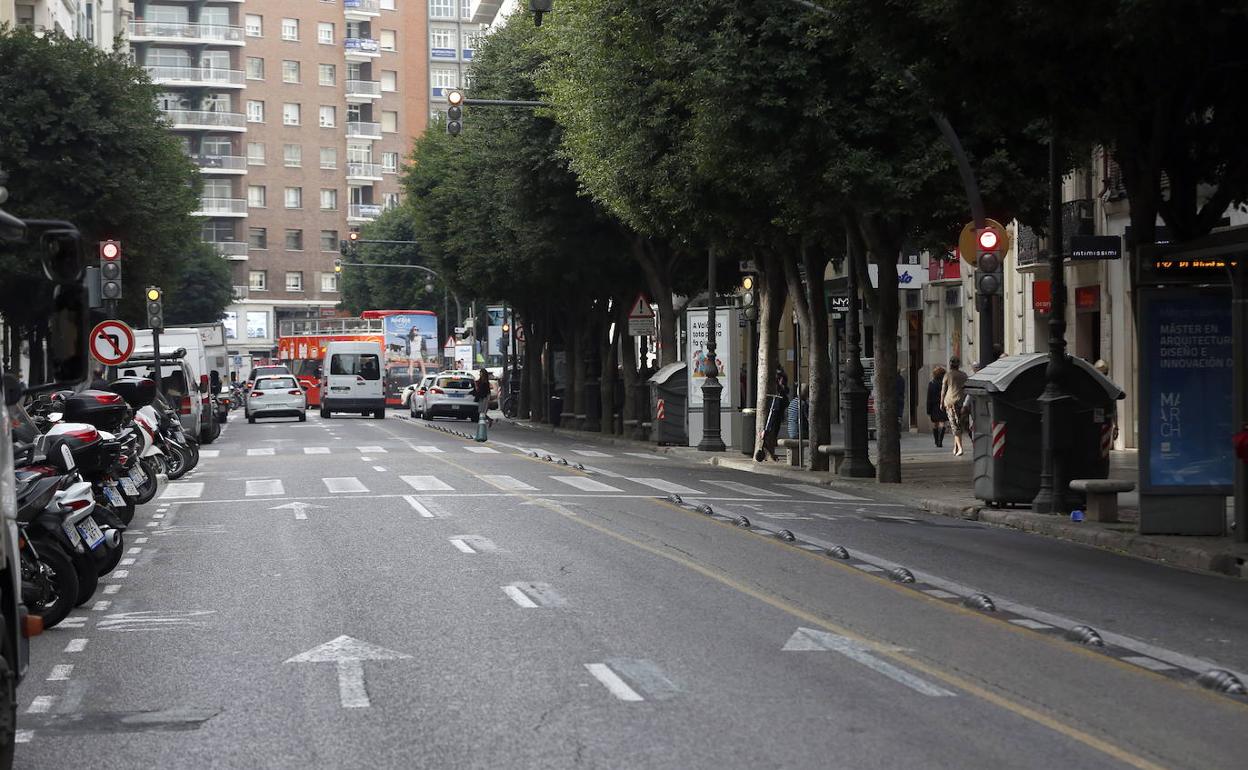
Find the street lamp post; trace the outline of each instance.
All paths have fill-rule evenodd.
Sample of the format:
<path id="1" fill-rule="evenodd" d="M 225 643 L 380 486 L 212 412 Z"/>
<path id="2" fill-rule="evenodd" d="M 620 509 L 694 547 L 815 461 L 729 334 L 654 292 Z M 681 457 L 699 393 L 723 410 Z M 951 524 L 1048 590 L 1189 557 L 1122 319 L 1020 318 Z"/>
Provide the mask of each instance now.
<path id="1" fill-rule="evenodd" d="M 704 380 L 702 385 L 704 425 L 702 437 L 697 447 L 699 451 L 724 452 L 726 448 L 721 435 L 721 415 L 720 410 L 722 387 L 718 380 L 719 373 L 716 362 L 717 334 L 716 315 L 716 252 L 713 247 L 709 249 L 708 268 L 708 293 L 707 338 L 704 369 Z"/>
<path id="2" fill-rule="evenodd" d="M 847 248 L 849 303 L 846 321 L 847 328 L 846 343 L 845 385 L 842 393 L 843 415 L 843 434 L 845 457 L 839 472 L 841 476 L 857 478 L 874 478 L 877 470 L 869 459 L 867 414 L 868 392 L 863 380 L 864 374 L 861 358 L 860 333 L 860 302 L 857 275 L 853 259 Z"/>

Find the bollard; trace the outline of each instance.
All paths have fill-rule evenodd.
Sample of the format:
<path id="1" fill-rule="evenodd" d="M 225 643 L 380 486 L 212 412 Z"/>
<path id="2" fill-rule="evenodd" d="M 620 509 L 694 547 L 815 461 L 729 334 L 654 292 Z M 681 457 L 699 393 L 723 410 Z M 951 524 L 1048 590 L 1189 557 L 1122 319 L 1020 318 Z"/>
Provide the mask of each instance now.
<path id="1" fill-rule="evenodd" d="M 484 409 L 479 410 L 477 430 L 475 437 L 475 441 L 480 442 L 484 442 L 488 440 L 487 427 L 487 417 Z"/>

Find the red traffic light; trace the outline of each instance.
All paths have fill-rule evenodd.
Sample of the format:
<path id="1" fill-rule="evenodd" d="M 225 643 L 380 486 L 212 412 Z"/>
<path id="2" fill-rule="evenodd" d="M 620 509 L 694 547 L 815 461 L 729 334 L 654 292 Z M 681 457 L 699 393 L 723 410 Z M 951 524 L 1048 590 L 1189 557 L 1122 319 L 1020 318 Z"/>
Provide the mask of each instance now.
<path id="1" fill-rule="evenodd" d="M 112 261 L 120 259 L 122 252 L 120 242 L 111 240 L 99 242 L 99 255 L 101 259 Z"/>
<path id="2" fill-rule="evenodd" d="M 995 230 L 989 228 L 985 228 L 978 233 L 978 244 L 981 249 L 990 251 L 996 249 L 999 244 L 999 237 Z"/>

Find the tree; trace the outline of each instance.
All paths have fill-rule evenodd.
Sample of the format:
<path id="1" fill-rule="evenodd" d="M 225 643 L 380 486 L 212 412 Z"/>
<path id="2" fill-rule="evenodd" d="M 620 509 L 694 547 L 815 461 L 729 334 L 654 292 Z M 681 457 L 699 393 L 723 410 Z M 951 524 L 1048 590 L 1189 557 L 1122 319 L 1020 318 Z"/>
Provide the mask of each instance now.
<path id="1" fill-rule="evenodd" d="M 216 254 L 206 243 L 196 243 L 191 246 L 185 259 L 178 264 L 178 271 L 173 280 L 164 281 L 165 295 L 165 323 L 170 326 L 216 322 L 222 319 L 226 308 L 233 299 L 229 264 Z"/>
<path id="2" fill-rule="evenodd" d="M 354 316 L 367 309 L 430 310 L 440 312 L 444 310 L 442 280 L 417 269 L 355 267 L 354 264 L 390 264 L 432 266 L 417 244 L 361 244 L 354 246 L 358 254 L 354 257 L 347 254 L 342 255 L 344 267 L 341 277 L 341 307 Z M 361 240 L 414 241 L 413 211 L 402 206 L 386 211 L 374 221 L 360 228 Z M 461 319 L 447 318 L 447 323 L 452 326 Z"/>

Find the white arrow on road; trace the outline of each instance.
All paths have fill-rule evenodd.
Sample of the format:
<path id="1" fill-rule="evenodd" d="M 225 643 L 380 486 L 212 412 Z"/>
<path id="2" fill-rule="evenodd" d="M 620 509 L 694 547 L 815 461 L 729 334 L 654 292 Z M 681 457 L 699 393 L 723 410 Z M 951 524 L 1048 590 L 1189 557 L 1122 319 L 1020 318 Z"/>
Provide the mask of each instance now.
<path id="1" fill-rule="evenodd" d="M 297 501 L 277 506 L 271 507 L 270 510 L 274 510 L 291 509 L 295 511 L 295 520 L 306 520 L 306 510 L 310 508 L 327 508 L 325 506 Z"/>
<path id="2" fill-rule="evenodd" d="M 284 663 L 316 663 L 331 662 L 336 663 L 341 707 L 346 708 L 366 708 L 371 705 L 364 682 L 363 660 L 376 660 L 410 659 L 411 656 L 342 635 L 330 641 L 288 659 Z"/>
<path id="3" fill-rule="evenodd" d="M 924 695 L 935 697 L 955 697 L 955 693 L 935 685 L 905 670 L 874 656 L 871 652 L 874 648 L 869 644 L 843 636 L 820 630 L 803 627 L 799 627 L 783 646 L 782 651 L 830 651 L 837 652 Z"/>

